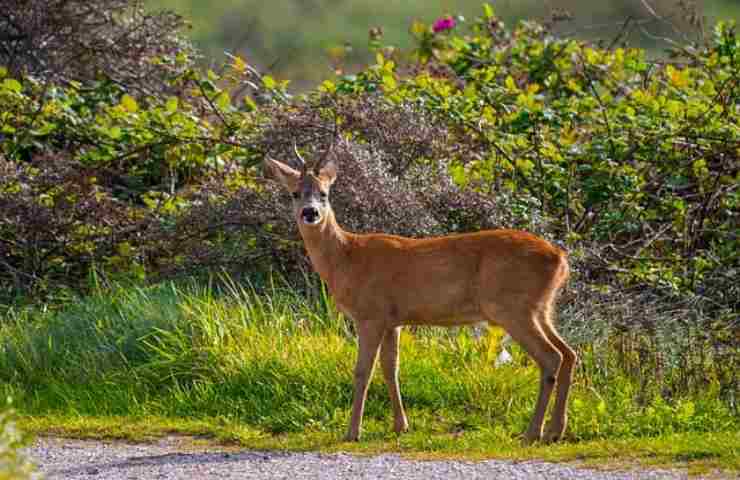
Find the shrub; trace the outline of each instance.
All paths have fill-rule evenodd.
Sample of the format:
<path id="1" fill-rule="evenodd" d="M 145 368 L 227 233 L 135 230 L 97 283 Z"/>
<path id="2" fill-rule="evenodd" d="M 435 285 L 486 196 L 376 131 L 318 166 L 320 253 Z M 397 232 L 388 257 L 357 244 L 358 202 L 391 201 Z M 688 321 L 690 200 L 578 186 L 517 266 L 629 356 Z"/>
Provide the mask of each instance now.
<path id="1" fill-rule="evenodd" d="M 141 0 L 35 0 L 31 1 L 9 0 L 4 3 L 4 11 L 0 16 L 0 65 L 4 65 L 15 78 L 29 76 L 63 85 L 74 83 L 90 84 L 102 78 L 125 88 L 133 94 L 142 95 L 160 94 L 166 89 L 166 79 L 191 64 L 195 52 L 180 34 L 185 25 L 182 18 L 172 12 L 145 13 Z"/>
<path id="2" fill-rule="evenodd" d="M 148 206 L 157 222 L 171 229 L 181 219 L 191 234 L 194 218 L 205 213 L 201 205 L 226 206 L 237 194 L 257 203 L 243 210 L 252 216 L 234 224 L 250 225 L 269 238 L 276 221 L 258 219 L 261 211 L 279 202 L 268 200 L 252 167 L 265 153 L 288 159 L 295 143 L 310 155 L 318 155 L 342 137 L 346 188 L 337 190 L 336 207 L 351 228 L 421 235 L 505 225 L 529 228 L 551 237 L 566 239 L 573 250 L 600 248 L 588 261 L 592 280 L 649 286 L 711 298 L 715 305 L 737 310 L 738 290 L 731 280 L 738 264 L 738 151 L 738 41 L 730 24 L 718 24 L 713 41 L 704 48 L 677 52 L 684 57 L 669 63 L 649 62 L 639 49 L 600 49 L 583 42 L 554 38 L 541 26 L 526 22 L 508 32 L 489 9 L 466 36 L 417 24 L 413 30 L 419 43 L 410 75 L 401 76 L 399 63 L 379 55 L 377 63 L 358 75 L 325 82 L 318 91 L 292 100 L 285 92 L 285 84 L 257 74 L 238 58 L 220 74 L 186 69 L 167 83 L 180 94 L 167 98 L 149 97 L 136 101 L 123 86 L 99 81 L 87 89 L 41 84 L 31 79 L 4 78 L 0 94 L 3 110 L 3 154 L 8 162 L 29 161 L 39 155 L 59 153 L 93 170 L 107 196 L 136 207 Z M 208 263 L 237 246 L 222 234 L 222 247 Z M 405 205 L 410 215 L 400 215 L 392 205 Z M 228 188 L 210 192 L 220 181 Z M 239 97 L 247 84 L 252 95 Z M 345 202 L 352 215 L 342 215 Z"/>
<path id="3" fill-rule="evenodd" d="M 713 41 L 701 49 L 677 51 L 683 56 L 669 63 L 649 62 L 641 49 L 600 49 L 583 42 L 555 38 L 539 25 L 525 22 L 511 32 L 488 10 L 466 36 L 418 24 L 412 29 L 419 43 L 409 75 L 401 76 L 402 57 L 394 61 L 379 55 L 377 64 L 356 75 L 325 82 L 318 91 L 291 100 L 284 83 L 259 75 L 238 58 L 219 74 L 186 68 L 168 81 L 178 95 L 134 100 L 123 86 L 101 81 L 84 90 L 4 77 L 0 94 L 4 112 L 2 153 L 9 163 L 27 162 L 39 155 L 60 154 L 80 163 L 102 181 L 99 192 L 132 207 L 146 206 L 159 225 L 193 238 L 165 239 L 176 250 L 186 244 L 211 266 L 222 256 L 232 259 L 244 237 L 210 229 L 196 233 L 197 219 L 238 203 L 243 213 L 232 225 L 251 225 L 254 234 L 272 240 L 281 222 L 259 216 L 282 201 L 261 186 L 253 166 L 265 153 L 288 160 L 295 144 L 309 156 L 319 155 L 341 137 L 345 188 L 336 188 L 336 208 L 349 227 L 360 231 L 385 230 L 408 235 L 426 235 L 503 225 L 527 228 L 552 238 L 564 238 L 574 252 L 589 251 L 588 272 L 591 280 L 643 285 L 710 298 L 718 307 L 737 311 L 738 290 L 731 280 L 738 265 L 738 172 L 737 151 L 738 42 L 731 25 L 718 23 Z M 208 237 L 201 247 L 216 246 L 210 254 L 193 243 Z M 407 216 L 392 205 L 406 205 Z M 156 270 L 158 261 L 146 266 Z"/>
<path id="4" fill-rule="evenodd" d="M 112 197 L 99 183 L 94 171 L 64 157 L 37 157 L 31 164 L 17 164 L 0 160 L 0 243 L 0 277 L 5 288 L 11 288 L 6 293 L 21 292 L 30 287 L 39 292 L 46 292 L 73 285 L 83 279 L 96 267 L 115 267 L 117 262 L 125 262 L 125 269 L 132 269 L 141 264 L 133 254 L 137 239 L 146 229 L 146 220 L 138 218 L 128 206 Z"/>

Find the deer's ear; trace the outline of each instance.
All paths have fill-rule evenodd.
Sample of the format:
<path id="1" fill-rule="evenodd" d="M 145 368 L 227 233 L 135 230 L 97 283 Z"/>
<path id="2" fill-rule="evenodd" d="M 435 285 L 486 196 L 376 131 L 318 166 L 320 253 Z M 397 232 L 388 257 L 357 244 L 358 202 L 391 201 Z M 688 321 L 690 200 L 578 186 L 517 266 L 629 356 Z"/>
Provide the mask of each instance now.
<path id="1" fill-rule="evenodd" d="M 301 174 L 296 170 L 280 162 L 265 156 L 264 163 L 267 170 L 285 187 L 292 192 L 298 190 L 299 181 Z"/>
<path id="2" fill-rule="evenodd" d="M 336 179 L 338 171 L 337 166 L 333 159 L 326 162 L 319 171 L 318 174 L 319 179 L 331 186 Z"/>

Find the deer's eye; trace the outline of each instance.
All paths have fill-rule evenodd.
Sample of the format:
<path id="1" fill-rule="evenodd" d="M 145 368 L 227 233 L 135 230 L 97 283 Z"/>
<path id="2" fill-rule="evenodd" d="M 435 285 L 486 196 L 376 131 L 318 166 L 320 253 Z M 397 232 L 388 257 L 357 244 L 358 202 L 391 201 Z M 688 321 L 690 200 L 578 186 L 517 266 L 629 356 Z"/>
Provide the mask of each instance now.
<path id="1" fill-rule="evenodd" d="M 328 195 L 327 192 L 321 191 L 320 192 L 320 198 L 325 199 L 329 196 Z"/>
<path id="2" fill-rule="evenodd" d="M 298 191 L 291 193 L 292 197 L 292 198 L 296 199 L 296 200 L 300 198 L 301 195 L 299 191 Z"/>

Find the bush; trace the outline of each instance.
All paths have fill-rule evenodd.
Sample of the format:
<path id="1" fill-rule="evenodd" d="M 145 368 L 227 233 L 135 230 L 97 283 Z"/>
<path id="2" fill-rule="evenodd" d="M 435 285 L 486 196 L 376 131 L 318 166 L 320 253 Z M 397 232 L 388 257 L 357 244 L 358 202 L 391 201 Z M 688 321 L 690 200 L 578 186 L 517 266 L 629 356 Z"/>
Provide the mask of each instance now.
<path id="1" fill-rule="evenodd" d="M 94 171 L 68 159 L 48 156 L 39 157 L 29 165 L 0 161 L 0 209 L 4 213 L 0 217 L 0 273 L 3 287 L 8 288 L 7 295 L 30 288 L 46 292 L 73 285 L 83 279 L 96 267 L 114 267 L 116 262 L 126 262 L 125 269 L 134 269 L 138 262 L 131 254 L 138 237 L 146 231 L 145 220 L 137 219 L 130 208 L 114 198 L 99 185 Z"/>
<path id="2" fill-rule="evenodd" d="M 683 59 L 665 63 L 649 62 L 639 49 L 602 50 L 582 42 L 554 38 L 540 26 L 526 22 L 509 33 L 489 10 L 466 37 L 416 24 L 412 29 L 419 43 L 411 75 L 402 76 L 397 62 L 378 56 L 378 64 L 357 75 L 325 82 L 318 91 L 292 100 L 285 92 L 285 84 L 259 75 L 238 58 L 220 74 L 186 69 L 168 82 L 180 95 L 136 100 L 121 86 L 99 81 L 84 90 L 4 77 L 0 97 L 4 112 L 2 153 L 8 163 L 29 162 L 40 155 L 60 155 L 80 164 L 100 184 L 96 192 L 151 218 L 167 231 L 186 231 L 196 239 L 206 238 L 193 232 L 194 219 L 206 214 L 203 204 L 219 209 L 240 201 L 249 217 L 231 223 L 252 226 L 255 233 L 271 239 L 280 223 L 263 211 L 280 203 L 251 168 L 266 154 L 287 160 L 295 143 L 309 155 L 318 155 L 341 137 L 345 188 L 337 188 L 336 208 L 349 227 L 360 231 L 385 230 L 408 235 L 426 235 L 504 225 L 528 228 L 551 238 L 564 238 L 577 256 L 583 250 L 591 280 L 650 286 L 676 293 L 687 292 L 709 298 L 720 309 L 736 311 L 740 294 L 732 279 L 738 265 L 738 154 L 735 141 L 738 136 L 738 41 L 731 25 L 718 24 L 713 42 L 702 49 L 682 50 Z M 208 245 L 221 243 L 207 264 L 237 248 L 230 234 L 210 231 Z M 161 238 L 179 249 L 185 239 Z M 147 269 L 156 271 L 159 260 L 145 261 Z M 92 264 L 85 260 L 77 271 L 80 275 Z M 396 205 L 405 205 L 410 215 L 401 215 Z M 243 98 L 245 84 L 252 94 Z"/>
<path id="3" fill-rule="evenodd" d="M 191 218 L 189 208 L 208 184 L 252 158 L 254 154 L 230 122 L 243 113 L 229 104 L 230 99 L 205 75 L 190 69 L 169 83 L 181 90 L 180 96 L 155 96 L 137 100 L 123 88 L 103 80 L 83 88 L 42 83 L 29 76 L 16 81 L 0 66 L 0 104 L 3 108 L 0 153 L 0 167 L 5 175 L 0 179 L 0 203 L 4 207 L 0 216 L 0 273 L 6 293 L 49 293 L 67 288 L 84 291 L 90 283 L 83 280 L 92 272 L 129 275 L 138 278 L 176 270 L 183 257 L 175 257 L 175 249 L 195 239 L 176 237 L 193 233 L 174 226 Z M 240 72 L 233 68 L 221 77 L 248 81 L 254 73 L 245 67 Z M 212 115 L 221 117 L 221 122 L 212 123 Z M 230 176 L 230 183 L 239 184 L 236 176 Z M 193 267 L 202 265 L 193 257 Z"/>
<path id="4" fill-rule="evenodd" d="M 166 79 L 192 63 L 195 51 L 179 34 L 186 24 L 182 18 L 171 12 L 145 13 L 141 0 L 32 0 L 6 0 L 0 20 L 0 65 L 4 65 L 15 78 L 28 76 L 62 85 L 92 83 L 102 78 L 125 88 L 133 94 L 142 95 L 160 94 L 165 87 Z"/>

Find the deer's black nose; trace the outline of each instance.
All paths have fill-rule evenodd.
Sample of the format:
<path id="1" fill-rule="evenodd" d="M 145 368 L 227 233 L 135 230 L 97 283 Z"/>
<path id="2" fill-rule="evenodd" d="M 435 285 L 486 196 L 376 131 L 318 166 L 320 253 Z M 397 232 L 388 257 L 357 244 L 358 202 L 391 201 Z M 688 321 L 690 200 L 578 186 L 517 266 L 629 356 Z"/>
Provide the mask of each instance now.
<path id="1" fill-rule="evenodd" d="M 301 216 L 303 220 L 307 223 L 316 223 L 320 217 L 318 209 L 314 207 L 305 207 L 301 212 Z"/>

